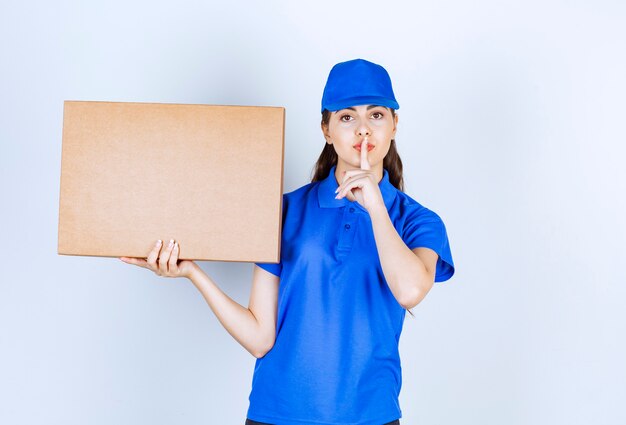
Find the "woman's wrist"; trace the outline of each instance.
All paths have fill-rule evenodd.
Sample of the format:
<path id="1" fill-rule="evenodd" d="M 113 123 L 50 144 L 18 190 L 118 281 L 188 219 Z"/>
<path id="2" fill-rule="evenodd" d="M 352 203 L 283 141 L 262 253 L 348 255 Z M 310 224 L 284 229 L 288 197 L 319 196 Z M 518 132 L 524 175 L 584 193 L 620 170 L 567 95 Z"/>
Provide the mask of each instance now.
<path id="1" fill-rule="evenodd" d="M 201 273 L 203 273 L 202 269 L 194 262 L 192 262 L 191 268 L 186 277 L 194 283 L 194 284 L 199 281 L 199 276 L 200 278 Z"/>
<path id="2" fill-rule="evenodd" d="M 389 217 L 387 208 L 386 207 L 384 203 L 382 204 L 378 204 L 370 208 L 368 211 L 370 218 L 374 219 L 378 219 L 380 217 Z"/>

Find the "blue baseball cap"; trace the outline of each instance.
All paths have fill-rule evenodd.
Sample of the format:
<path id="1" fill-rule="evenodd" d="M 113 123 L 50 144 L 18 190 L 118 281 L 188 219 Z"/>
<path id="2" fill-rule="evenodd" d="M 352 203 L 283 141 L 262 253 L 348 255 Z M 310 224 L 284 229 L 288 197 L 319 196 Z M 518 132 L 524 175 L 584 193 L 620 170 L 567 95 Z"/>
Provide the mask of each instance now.
<path id="1" fill-rule="evenodd" d="M 370 104 L 384 106 L 394 109 L 398 109 L 399 105 L 395 99 L 389 74 L 382 66 L 363 59 L 356 59 L 335 64 L 329 74 L 323 93 L 321 105 L 322 112 L 326 109 L 330 111 L 335 111 L 352 106 Z"/>

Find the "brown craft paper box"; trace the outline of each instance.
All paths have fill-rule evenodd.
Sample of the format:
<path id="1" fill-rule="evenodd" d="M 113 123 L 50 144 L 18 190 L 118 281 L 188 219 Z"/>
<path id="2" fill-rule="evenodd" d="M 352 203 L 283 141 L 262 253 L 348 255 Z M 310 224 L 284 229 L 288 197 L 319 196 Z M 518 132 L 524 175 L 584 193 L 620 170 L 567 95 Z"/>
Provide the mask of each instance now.
<path id="1" fill-rule="evenodd" d="M 58 254 L 71 255 L 119 257 L 146 257 L 158 238 L 167 243 L 172 238 L 180 243 L 180 259 L 258 262 L 279 262 L 281 236 L 285 108 L 280 107 L 232 106 L 82 101 L 65 101 L 64 109 L 58 238 Z"/>

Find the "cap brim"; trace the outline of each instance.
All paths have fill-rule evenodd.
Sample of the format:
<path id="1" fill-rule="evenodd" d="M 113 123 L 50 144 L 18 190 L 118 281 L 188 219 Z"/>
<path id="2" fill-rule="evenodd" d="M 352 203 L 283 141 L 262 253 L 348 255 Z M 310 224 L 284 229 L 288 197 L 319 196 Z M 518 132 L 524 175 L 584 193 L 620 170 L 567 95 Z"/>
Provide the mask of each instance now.
<path id="1" fill-rule="evenodd" d="M 394 109 L 399 109 L 399 105 L 396 101 L 392 99 L 372 96 L 373 97 L 357 97 L 343 100 L 330 104 L 322 105 L 322 112 L 326 109 L 332 112 L 340 110 L 345 108 L 357 106 L 362 105 L 375 105 L 388 107 Z"/>

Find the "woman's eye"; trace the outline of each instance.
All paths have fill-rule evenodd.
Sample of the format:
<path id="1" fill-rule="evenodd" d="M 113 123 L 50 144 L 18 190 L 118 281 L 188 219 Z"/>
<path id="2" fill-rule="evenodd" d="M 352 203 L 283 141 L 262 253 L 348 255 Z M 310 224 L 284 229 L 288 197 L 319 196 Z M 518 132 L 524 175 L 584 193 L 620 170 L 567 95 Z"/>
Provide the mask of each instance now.
<path id="1" fill-rule="evenodd" d="M 375 119 L 379 119 L 383 117 L 383 114 L 380 112 L 374 112 L 372 115 L 373 118 Z"/>
<path id="2" fill-rule="evenodd" d="M 344 115 L 340 117 L 340 120 L 344 122 L 347 122 L 351 120 L 353 118 L 349 115 Z"/>

